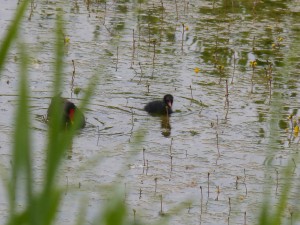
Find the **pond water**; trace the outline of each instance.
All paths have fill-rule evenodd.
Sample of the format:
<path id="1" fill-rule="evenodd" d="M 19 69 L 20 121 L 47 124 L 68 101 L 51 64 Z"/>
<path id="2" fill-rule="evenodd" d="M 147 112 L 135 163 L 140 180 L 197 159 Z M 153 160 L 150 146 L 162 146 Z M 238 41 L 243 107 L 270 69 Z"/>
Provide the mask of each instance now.
<path id="1" fill-rule="evenodd" d="M 84 89 L 95 73 L 99 76 L 99 82 L 86 112 L 87 126 L 75 139 L 63 165 L 60 180 L 62 186 L 67 188 L 56 224 L 74 224 L 83 198 L 88 201 L 88 214 L 86 224 L 90 223 L 100 207 L 110 199 L 109 185 L 117 182 L 126 194 L 125 198 L 130 209 L 136 209 L 136 218 L 153 223 L 160 219 L 161 199 L 164 213 L 170 215 L 170 224 L 256 224 L 265 190 L 269 191 L 274 202 L 278 199 L 284 180 L 290 177 L 283 177 L 282 170 L 293 157 L 297 166 L 298 138 L 293 136 L 287 117 L 293 113 L 297 116 L 299 103 L 299 22 L 300 5 L 298 1 L 201 1 L 197 0 L 183 1 L 112 1 L 34 1 L 31 17 L 29 8 L 22 26 L 20 40 L 25 43 L 30 56 L 30 81 L 35 175 L 37 184 L 42 182 L 47 125 L 40 118 L 46 114 L 52 94 L 54 34 L 56 13 L 63 9 L 65 24 L 65 81 L 62 95 L 78 104 L 83 94 L 73 94 L 75 87 Z M 10 171 L 11 137 L 13 130 L 18 82 L 18 53 L 14 48 L 9 57 L 0 81 L 0 101 L 1 105 L 0 122 L 0 162 L 4 171 Z M 151 117 L 143 109 L 145 104 L 154 99 L 160 99 L 168 92 L 174 96 L 173 113 L 169 120 L 170 128 L 166 128 L 166 121 L 159 117 Z M 0 28 L 5 31 L 17 6 L 17 1 L 0 0 Z M 7 212 L 7 199 L 1 198 L 0 203 L 1 223 L 4 223 Z M 297 211 L 298 198 L 296 187 L 289 202 L 289 209 Z M 177 212 L 175 208 L 185 201 L 192 201 Z M 299 178 L 299 168 L 295 167 L 294 178 Z M 72 85 L 73 59 L 75 68 L 75 78 Z M 250 64 L 254 59 L 258 63 L 253 69 Z M 136 142 L 136 136 L 142 136 L 142 142 Z M 290 221 L 290 214 L 287 209 L 286 220 Z M 5 195 L 3 185 L 0 194 Z"/>

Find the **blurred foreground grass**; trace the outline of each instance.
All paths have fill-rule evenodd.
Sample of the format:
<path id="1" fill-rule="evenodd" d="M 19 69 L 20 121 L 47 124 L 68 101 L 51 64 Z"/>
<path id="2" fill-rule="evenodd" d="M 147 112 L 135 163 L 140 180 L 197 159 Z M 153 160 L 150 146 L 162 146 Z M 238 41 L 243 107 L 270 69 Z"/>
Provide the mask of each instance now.
<path id="1" fill-rule="evenodd" d="M 53 112 L 53 118 L 50 122 L 48 132 L 48 142 L 45 150 L 46 156 L 42 188 L 37 192 L 37 188 L 33 179 L 31 135 L 30 125 L 29 96 L 28 83 L 27 78 L 28 74 L 28 56 L 25 45 L 21 43 L 17 36 L 19 27 L 30 0 L 25 0 L 21 2 L 16 11 L 15 17 L 11 23 L 3 39 L 0 44 L 0 75 L 1 77 L 6 58 L 13 43 L 17 43 L 20 56 L 20 64 L 18 106 L 15 114 L 14 143 L 12 151 L 12 167 L 10 173 L 10 179 L 6 184 L 8 196 L 9 208 L 7 223 L 9 225 L 16 225 L 27 224 L 34 225 L 41 224 L 45 225 L 50 224 L 54 224 L 61 205 L 62 194 L 63 192 L 58 186 L 56 178 L 59 172 L 60 164 L 63 163 L 65 153 L 70 145 L 76 132 L 76 124 L 70 129 L 61 131 L 61 121 L 59 105 L 60 104 L 56 103 Z M 120 194 L 114 194 L 111 199 L 110 202 L 99 210 L 99 215 L 94 218 L 93 224 L 121 225 L 122 224 L 136 224 L 136 222 L 128 219 L 128 209 L 124 200 Z M 267 224 L 282 224 L 282 218 L 287 207 L 287 200 L 292 184 L 291 180 L 287 179 L 279 199 L 275 207 L 274 207 L 267 194 L 258 219 L 258 224 L 262 225 Z M 56 26 L 55 61 L 53 68 L 54 73 L 53 80 L 53 96 L 57 95 L 61 92 L 62 86 L 62 74 L 64 53 L 63 50 L 64 41 L 61 34 L 63 33 L 63 19 L 58 14 Z M 86 89 L 80 108 L 84 109 L 88 103 L 96 84 L 97 84 L 95 76 Z M 78 214 L 77 224 L 86 224 L 86 207 L 84 204 Z M 292 171 L 291 163 L 283 173 L 290 175 Z M 270 135 L 276 141 L 277 133 Z M 19 202 L 25 203 L 20 211 Z M 278 102 L 275 94 L 273 102 Z M 277 122 L 275 118 L 269 122 L 272 123 Z M 299 217 L 296 217 L 294 222 L 299 221 Z M 269 149 L 272 150 L 272 142 Z M 115 186 L 111 188 L 118 190 Z M 19 198 L 24 195 L 24 199 Z"/>
<path id="2" fill-rule="evenodd" d="M 26 51 L 26 47 L 18 38 L 18 33 L 21 22 L 30 0 L 23 0 L 18 6 L 15 16 L 8 29 L 1 43 L 0 56 L 0 72 L 1 76 L 7 56 L 12 45 L 16 43 L 20 57 L 19 76 L 19 83 L 18 104 L 15 115 L 15 123 L 11 165 L 12 166 L 9 177 L 9 181 L 5 182 L 7 188 L 9 208 L 7 224 L 14 225 L 28 224 L 33 225 L 41 224 L 45 225 L 50 224 L 54 224 L 60 208 L 63 190 L 58 187 L 57 177 L 59 173 L 60 164 L 63 163 L 65 154 L 72 141 L 77 129 L 78 124 L 76 124 L 70 129 L 61 130 L 61 113 L 58 102 L 54 102 L 53 113 L 53 117 L 49 123 L 48 134 L 48 142 L 45 150 L 46 156 L 42 187 L 37 188 L 33 178 L 32 155 L 30 115 L 29 108 L 30 103 L 28 98 L 30 95 L 28 88 L 28 61 L 29 55 Z M 133 224 L 127 220 L 126 206 L 119 194 L 113 195 L 110 203 L 103 209 L 104 213 L 99 212 L 99 216 L 95 218 L 92 224 Z M 62 72 L 64 64 L 64 41 L 61 34 L 64 32 L 62 16 L 58 13 L 56 25 L 55 62 L 53 66 L 54 75 L 53 78 L 53 96 L 59 95 L 62 89 Z M 84 109 L 88 102 L 97 83 L 96 75 L 86 89 L 80 108 Z M 85 215 L 87 205 L 83 205 L 77 219 L 77 224 L 86 224 Z"/>

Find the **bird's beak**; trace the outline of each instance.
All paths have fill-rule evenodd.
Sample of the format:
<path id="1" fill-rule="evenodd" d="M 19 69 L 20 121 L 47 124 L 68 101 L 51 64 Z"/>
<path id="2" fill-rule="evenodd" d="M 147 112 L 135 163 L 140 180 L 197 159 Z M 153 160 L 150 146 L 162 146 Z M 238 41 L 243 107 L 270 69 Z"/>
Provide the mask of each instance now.
<path id="1" fill-rule="evenodd" d="M 172 106 L 172 102 L 170 101 L 168 101 L 167 104 L 169 107 L 170 109 Z"/>

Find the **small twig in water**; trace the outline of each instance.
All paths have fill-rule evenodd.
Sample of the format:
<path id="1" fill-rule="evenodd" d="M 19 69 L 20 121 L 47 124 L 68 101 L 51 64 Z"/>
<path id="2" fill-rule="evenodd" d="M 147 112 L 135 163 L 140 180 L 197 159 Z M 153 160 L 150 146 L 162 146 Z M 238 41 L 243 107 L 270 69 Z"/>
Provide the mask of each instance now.
<path id="1" fill-rule="evenodd" d="M 226 90 L 225 95 L 225 107 L 229 107 L 229 95 L 228 84 L 228 80 L 226 80 L 226 88 L 225 92 Z"/>
<path id="2" fill-rule="evenodd" d="M 218 157 L 220 157 L 219 144 L 219 135 L 217 130 L 216 132 L 216 137 L 217 143 Z"/>
<path id="3" fill-rule="evenodd" d="M 148 161 L 147 159 L 146 161 L 146 174 L 147 176 L 149 166 Z"/>
<path id="4" fill-rule="evenodd" d="M 98 130 L 97 135 L 98 133 L 97 145 L 98 147 L 100 137 L 100 133 L 99 126 L 97 126 Z"/>
<path id="5" fill-rule="evenodd" d="M 133 47 L 132 52 L 132 56 L 131 67 L 129 68 L 133 68 L 135 53 L 135 41 L 134 32 L 134 28 L 133 31 L 133 39 L 132 37 L 133 40 L 132 49 Z"/>
<path id="6" fill-rule="evenodd" d="M 182 24 L 182 29 L 183 27 L 182 32 L 182 38 L 181 49 L 183 53 L 183 48 L 184 38 L 185 26 L 183 22 Z"/>
<path id="7" fill-rule="evenodd" d="M 191 204 L 189 204 L 188 209 L 188 213 L 190 213 L 191 208 Z"/>
<path id="8" fill-rule="evenodd" d="M 215 200 L 218 201 L 218 199 L 220 192 L 220 188 L 221 187 L 217 186 L 217 196 Z"/>
<path id="9" fill-rule="evenodd" d="M 145 157 L 145 148 L 143 148 L 143 162 L 144 162 L 143 166 L 145 167 L 146 166 Z"/>
<path id="10" fill-rule="evenodd" d="M 164 215 L 163 210 L 162 204 L 163 198 L 161 194 L 160 197 L 160 201 L 161 205 L 160 203 L 161 207 L 159 215 L 160 214 L 162 217 Z"/>
<path id="11" fill-rule="evenodd" d="M 31 21 L 31 18 L 33 14 L 34 8 L 35 10 L 37 3 L 35 6 L 34 4 L 34 0 L 31 0 L 30 9 L 30 14 L 28 18 L 29 21 Z"/>
<path id="12" fill-rule="evenodd" d="M 257 63 L 255 59 L 254 61 L 250 61 L 250 65 L 252 68 L 251 84 L 251 93 L 253 93 L 254 79 L 255 68 L 257 65 Z"/>
<path id="13" fill-rule="evenodd" d="M 294 158 L 292 158 L 293 164 L 294 162 L 294 166 L 296 169 L 296 164 Z"/>
<path id="14" fill-rule="evenodd" d="M 244 183 L 246 191 L 246 197 L 247 195 L 247 186 L 245 181 L 246 179 L 246 171 L 245 173 L 246 170 L 244 168 Z"/>
<path id="15" fill-rule="evenodd" d="M 170 157 L 172 154 L 172 148 L 173 138 L 171 138 L 171 142 L 169 150 L 170 153 Z"/>
<path id="16" fill-rule="evenodd" d="M 115 71 L 117 71 L 118 67 L 118 53 L 119 55 L 118 50 L 118 45 L 117 47 L 117 55 L 116 64 Z"/>
<path id="17" fill-rule="evenodd" d="M 202 205 L 203 207 L 203 195 L 202 186 L 200 186 L 201 198 L 200 204 L 201 202 L 200 207 L 201 211 L 200 209 L 200 214 L 202 214 L 203 210 Z"/>
<path id="18" fill-rule="evenodd" d="M 147 89 L 147 93 L 151 92 L 150 91 L 150 85 L 147 81 L 146 85 Z"/>
<path id="19" fill-rule="evenodd" d="M 164 20 L 164 9 L 163 0 L 161 0 L 161 17 L 160 21 L 161 21 L 160 25 L 159 40 L 161 43 L 162 39 L 163 26 Z"/>
<path id="20" fill-rule="evenodd" d="M 151 76 L 152 80 L 154 76 L 155 63 L 156 51 L 156 39 L 154 39 L 153 42 L 153 51 L 152 66 L 152 78 Z"/>
<path id="21" fill-rule="evenodd" d="M 190 84 L 191 97 L 192 101 L 193 100 L 193 96 L 192 87 Z"/>
<path id="22" fill-rule="evenodd" d="M 210 173 L 208 171 L 208 199 L 209 197 L 209 181 Z"/>
<path id="23" fill-rule="evenodd" d="M 219 63 L 218 60 L 219 62 L 218 57 L 218 39 L 219 29 L 217 26 L 216 36 L 215 45 L 214 60 L 214 64 L 216 68 Z M 221 79 L 221 74 L 220 76 L 220 81 Z M 220 64 L 219 66 L 221 66 Z"/>
<path id="24" fill-rule="evenodd" d="M 143 72 L 140 61 L 139 64 L 140 72 L 141 76 L 140 74 L 140 79 L 138 83 L 139 85 L 141 82 L 141 80 L 143 76 Z"/>
<path id="25" fill-rule="evenodd" d="M 226 109 L 225 120 L 227 120 L 228 113 L 229 109 L 229 97 L 228 84 L 228 80 L 226 80 L 226 86 L 225 101 L 225 106 L 224 106 Z"/>
<path id="26" fill-rule="evenodd" d="M 217 65 L 217 69 L 219 73 L 220 77 L 219 82 L 220 85 L 222 81 L 222 77 L 224 76 L 224 69 L 225 69 L 223 65 Z"/>
<path id="27" fill-rule="evenodd" d="M 75 69 L 75 62 L 76 61 L 72 60 L 73 70 L 72 74 L 71 87 L 71 98 L 72 100 L 72 96 L 74 87 L 75 73 L 76 72 Z"/>
<path id="28" fill-rule="evenodd" d="M 134 125 L 134 112 L 132 108 L 132 106 L 130 110 L 131 110 L 132 117 L 131 121 L 132 125 L 131 130 L 131 134 L 132 136 Z"/>
<path id="29" fill-rule="evenodd" d="M 231 198 L 229 196 L 229 209 L 228 218 L 229 218 L 231 211 Z"/>
<path id="30" fill-rule="evenodd" d="M 233 55 L 234 59 L 233 66 L 233 70 L 231 84 L 233 84 L 234 77 L 235 73 L 236 64 L 236 60 L 235 51 Z"/>

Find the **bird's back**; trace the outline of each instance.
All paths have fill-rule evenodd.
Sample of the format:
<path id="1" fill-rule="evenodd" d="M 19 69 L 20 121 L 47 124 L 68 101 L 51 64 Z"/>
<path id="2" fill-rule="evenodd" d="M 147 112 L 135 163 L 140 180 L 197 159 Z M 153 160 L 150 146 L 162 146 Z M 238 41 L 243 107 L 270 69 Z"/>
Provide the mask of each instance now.
<path id="1" fill-rule="evenodd" d="M 151 114 L 156 114 L 160 115 L 167 114 L 166 104 L 164 102 L 160 101 L 154 101 L 149 103 L 144 107 L 145 111 L 146 111 Z M 173 112 L 172 111 L 171 109 L 168 109 L 168 112 L 169 114 Z"/>

